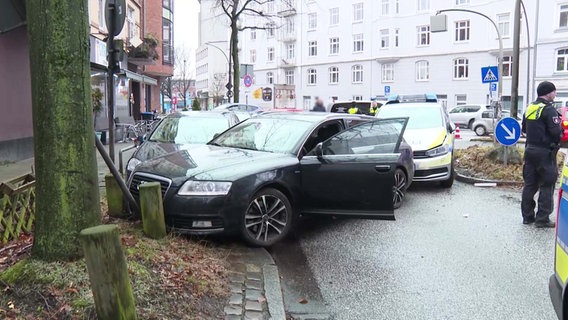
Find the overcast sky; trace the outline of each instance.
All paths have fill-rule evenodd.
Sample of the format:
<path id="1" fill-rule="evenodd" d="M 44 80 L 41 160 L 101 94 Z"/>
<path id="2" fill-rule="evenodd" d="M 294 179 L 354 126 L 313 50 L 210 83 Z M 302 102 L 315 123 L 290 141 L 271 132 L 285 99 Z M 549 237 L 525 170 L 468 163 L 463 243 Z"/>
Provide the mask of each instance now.
<path id="1" fill-rule="evenodd" d="M 174 5 L 174 43 L 175 49 L 187 51 L 186 57 L 188 55 L 192 70 L 195 69 L 195 51 L 197 47 L 198 27 L 198 20 L 199 4 L 197 0 L 175 0 Z"/>

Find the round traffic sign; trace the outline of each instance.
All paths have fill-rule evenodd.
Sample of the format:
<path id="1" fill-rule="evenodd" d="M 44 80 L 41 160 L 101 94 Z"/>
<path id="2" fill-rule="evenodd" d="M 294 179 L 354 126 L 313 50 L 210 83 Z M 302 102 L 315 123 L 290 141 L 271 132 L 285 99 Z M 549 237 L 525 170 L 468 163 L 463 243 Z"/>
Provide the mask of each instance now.
<path id="1" fill-rule="evenodd" d="M 229 98 L 231 98 L 233 96 L 233 92 L 230 90 L 229 90 L 226 92 L 226 96 Z"/>
<path id="2" fill-rule="evenodd" d="M 112 32 L 114 36 L 118 36 L 121 32 L 123 28 L 125 22 L 126 12 L 126 0 L 107 0 L 105 3 L 105 10 L 104 14 L 105 20 L 106 25 L 110 32 Z M 113 23 L 114 23 L 114 30 L 110 30 Z"/>
<path id="3" fill-rule="evenodd" d="M 495 137 L 499 143 L 506 146 L 510 146 L 515 144 L 519 140 L 521 132 L 521 127 L 518 121 L 511 117 L 507 117 L 502 119 L 496 124 L 495 131 Z"/>
<path id="4" fill-rule="evenodd" d="M 246 87 L 250 87 L 252 84 L 252 77 L 248 74 L 246 74 L 243 79 L 244 84 Z"/>

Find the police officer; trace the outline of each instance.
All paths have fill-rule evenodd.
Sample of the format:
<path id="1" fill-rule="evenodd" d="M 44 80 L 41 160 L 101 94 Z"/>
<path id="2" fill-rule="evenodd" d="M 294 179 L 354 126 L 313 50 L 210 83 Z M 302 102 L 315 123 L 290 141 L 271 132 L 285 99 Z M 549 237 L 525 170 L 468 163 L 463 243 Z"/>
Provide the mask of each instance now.
<path id="1" fill-rule="evenodd" d="M 377 112 L 379 107 L 378 108 L 378 103 L 376 101 L 372 101 L 371 106 L 369 110 L 370 115 L 375 116 Z"/>
<path id="2" fill-rule="evenodd" d="M 348 113 L 351 114 L 361 114 L 361 113 L 358 107 L 357 106 L 355 101 L 352 101 L 351 106 L 348 110 Z"/>
<path id="3" fill-rule="evenodd" d="M 550 220 L 549 216 L 553 210 L 553 193 L 558 174 L 557 161 L 556 157 L 562 132 L 563 131 L 560 124 L 561 120 L 558 113 L 553 106 L 552 102 L 556 96 L 556 89 L 553 83 L 544 80 L 537 88 L 538 99 L 528 106 L 522 121 L 522 130 L 526 135 L 526 142 L 523 171 L 524 185 L 522 193 L 521 209 L 524 224 L 530 224 L 534 222 L 536 227 L 543 228 L 553 228 L 556 224 Z M 539 190 L 538 209 L 535 217 L 535 209 L 536 205 L 534 197 Z"/>

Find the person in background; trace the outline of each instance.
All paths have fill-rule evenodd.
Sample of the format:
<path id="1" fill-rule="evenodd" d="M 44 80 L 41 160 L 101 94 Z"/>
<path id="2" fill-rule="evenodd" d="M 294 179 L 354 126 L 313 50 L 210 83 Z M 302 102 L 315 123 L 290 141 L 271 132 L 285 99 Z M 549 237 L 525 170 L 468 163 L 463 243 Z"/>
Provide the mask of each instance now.
<path id="1" fill-rule="evenodd" d="M 320 98 L 316 98 L 316 102 L 314 106 L 311 111 L 318 112 L 326 112 L 326 108 L 325 108 L 323 100 Z"/>
<path id="2" fill-rule="evenodd" d="M 556 96 L 556 89 L 553 83 L 545 81 L 538 85 L 537 90 L 538 99 L 528 106 L 522 121 L 522 130 L 526 135 L 526 142 L 523 171 L 524 186 L 522 191 L 521 210 L 524 224 L 534 223 L 537 228 L 555 228 L 555 223 L 549 220 L 549 215 L 553 212 L 554 202 L 553 195 L 556 181 L 558 176 L 557 155 L 559 144 L 563 130 L 561 126 L 561 119 L 552 102 Z M 538 203 L 538 209 L 535 216 L 536 204 L 534 198 L 537 191 L 539 192 Z"/>
<path id="3" fill-rule="evenodd" d="M 371 116 L 375 116 L 379 108 L 378 103 L 376 101 L 372 101 L 371 104 L 371 108 L 370 106 L 369 112 Z"/>

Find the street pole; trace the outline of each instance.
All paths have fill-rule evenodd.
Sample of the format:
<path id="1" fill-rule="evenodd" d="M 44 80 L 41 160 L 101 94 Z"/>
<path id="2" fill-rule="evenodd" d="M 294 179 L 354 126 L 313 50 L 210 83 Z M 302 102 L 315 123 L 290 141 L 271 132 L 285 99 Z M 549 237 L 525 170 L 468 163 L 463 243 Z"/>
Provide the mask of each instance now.
<path id="1" fill-rule="evenodd" d="M 108 26 L 107 53 L 108 67 L 108 84 L 107 88 L 108 94 L 108 102 L 107 100 L 108 109 L 109 141 L 109 150 L 110 160 L 115 164 L 115 140 L 114 103 L 115 95 L 114 74 L 116 61 L 115 60 L 114 35 L 115 31 L 115 21 L 114 17 L 116 14 L 116 7 L 114 1 L 106 2 L 109 7 L 109 12 L 112 18 L 107 21 L 111 22 Z"/>
<path id="2" fill-rule="evenodd" d="M 511 110 L 510 115 L 515 119 L 517 118 L 518 104 L 518 95 L 519 73 L 519 67 L 520 63 L 519 59 L 520 53 L 520 16 L 521 0 L 515 0 L 514 17 L 513 45 L 512 70 L 511 98 Z"/>

